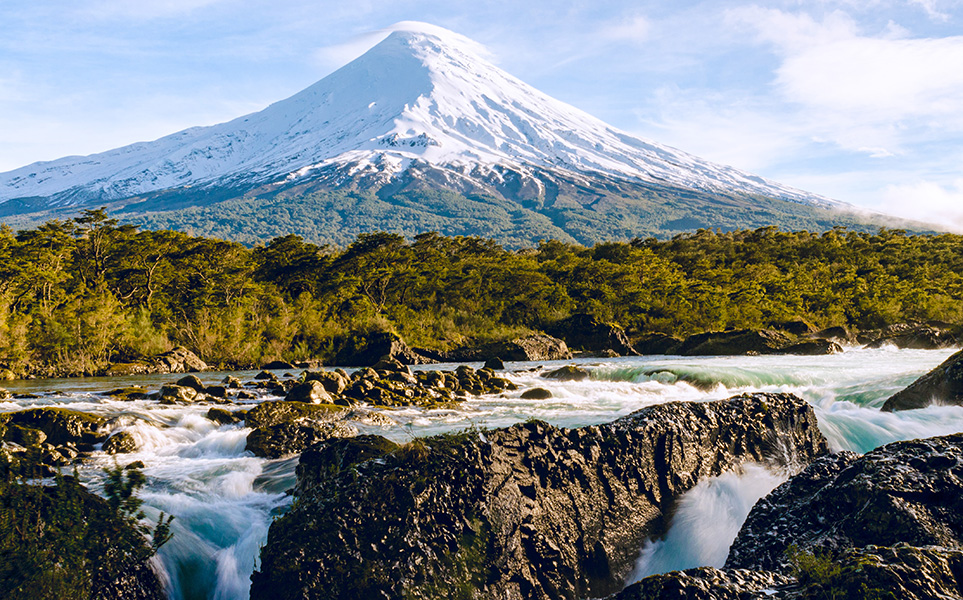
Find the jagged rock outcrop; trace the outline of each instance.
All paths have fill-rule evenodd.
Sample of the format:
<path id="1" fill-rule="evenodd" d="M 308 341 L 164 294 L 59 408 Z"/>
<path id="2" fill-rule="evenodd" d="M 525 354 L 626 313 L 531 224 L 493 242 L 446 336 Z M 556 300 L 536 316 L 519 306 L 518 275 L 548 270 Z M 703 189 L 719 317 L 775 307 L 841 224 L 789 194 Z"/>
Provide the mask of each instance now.
<path id="1" fill-rule="evenodd" d="M 796 342 L 783 347 L 778 352 L 784 354 L 811 356 L 837 354 L 844 351 L 841 345 L 835 341 L 819 338 L 815 339 L 809 339 Z"/>
<path id="2" fill-rule="evenodd" d="M 440 361 L 451 362 L 486 361 L 493 357 L 498 357 L 503 361 L 534 361 L 567 360 L 572 358 L 572 354 L 565 341 L 545 334 L 537 333 L 505 341 L 492 342 L 475 346 L 464 347 L 442 353 L 436 353 L 432 356 Z"/>
<path id="3" fill-rule="evenodd" d="M 0 517 L 7 523 L 31 523 L 12 538 L 3 539 L 0 566 L 0 597 L 13 599 L 42 597 L 87 598 L 95 600 L 164 600 L 167 596 L 159 578 L 150 566 L 148 559 L 152 552 L 140 531 L 110 508 L 108 502 L 90 492 L 71 477 L 64 477 L 54 486 L 37 486 L 4 481 L 0 486 Z"/>
<path id="4" fill-rule="evenodd" d="M 859 341 L 865 344 L 869 348 L 877 348 L 887 345 L 892 345 L 902 349 L 938 349 L 959 346 L 958 330 L 955 334 L 950 329 L 921 323 L 899 323 L 887 327 L 883 329 L 863 332 L 859 336 Z"/>
<path id="5" fill-rule="evenodd" d="M 364 334 L 355 334 L 346 339 L 342 347 L 337 353 L 333 362 L 333 366 L 361 367 L 374 365 L 384 358 L 392 358 L 406 365 L 417 364 L 428 364 L 435 361 L 410 349 L 401 337 L 391 332 L 375 332 Z"/>
<path id="6" fill-rule="evenodd" d="M 958 405 L 963 404 L 963 351 L 954 354 L 933 370 L 885 401 L 882 410 L 888 412 L 921 408 L 934 404 L 947 404 Z"/>
<path id="7" fill-rule="evenodd" d="M 188 373 L 208 370 L 209 366 L 194 353 L 181 345 L 169 351 L 159 354 L 146 360 L 120 363 L 114 363 L 106 367 L 100 374 L 109 377 L 155 373 Z"/>
<path id="8" fill-rule="evenodd" d="M 785 598 L 773 588 L 791 585 L 796 581 L 791 577 L 775 573 L 744 570 L 724 570 L 708 567 L 704 567 L 650 576 L 618 593 L 611 596 L 606 600 L 759 600 Z"/>
<path id="9" fill-rule="evenodd" d="M 785 460 L 788 454 L 805 463 L 826 452 L 826 442 L 818 430 L 814 414 L 806 402 L 789 394 L 754 394 L 717 402 L 668 404 L 647 408 L 608 424 L 569 430 L 534 421 L 499 430 L 475 431 L 416 440 L 395 449 L 388 441 L 365 445 L 368 460 L 345 458 L 345 448 L 359 448 L 355 441 L 326 442 L 302 454 L 293 509 L 272 524 L 258 571 L 252 577 L 251 598 L 413 598 L 467 597 L 506 600 L 596 597 L 617 591 L 633 565 L 643 541 L 660 530 L 676 499 L 700 481 L 748 461 Z"/>
<path id="10" fill-rule="evenodd" d="M 593 315 L 585 314 L 575 314 L 552 325 L 545 331 L 550 335 L 564 340 L 569 347 L 573 349 L 597 353 L 611 350 L 621 356 L 632 356 L 638 354 L 629 341 L 624 331 L 616 325 L 602 322 Z"/>
<path id="11" fill-rule="evenodd" d="M 676 351 L 680 355 L 688 356 L 767 354 L 778 353 L 780 349 L 790 344 L 792 340 L 788 335 L 779 331 L 765 330 L 735 330 L 723 332 L 709 332 L 697 334 L 688 337 Z"/>
<path id="12" fill-rule="evenodd" d="M 726 567 L 784 571 L 791 568 L 786 551 L 791 544 L 803 551 L 837 553 L 870 545 L 891 546 L 902 543 L 914 546 L 939 546 L 950 549 L 961 549 L 963 540 L 963 433 L 948 436 L 892 443 L 861 456 L 845 452 L 821 458 L 755 505 L 732 546 L 726 563 Z"/>
<path id="13" fill-rule="evenodd" d="M 915 547 L 903 544 L 891 547 L 870 546 L 858 549 L 852 549 L 837 555 L 812 559 L 809 567 L 802 561 L 796 569 L 797 577 L 774 572 L 731 569 L 698 568 L 652 576 L 628 587 L 620 593 L 611 596 L 606 600 L 823 600 L 827 599 L 846 600 L 893 599 L 906 600 L 940 600 L 963 597 L 963 552 L 939 547 Z"/>
<path id="14" fill-rule="evenodd" d="M 660 355 L 677 354 L 679 349 L 683 343 L 682 339 L 662 333 L 650 333 L 634 339 L 633 346 L 640 355 Z"/>
<path id="15" fill-rule="evenodd" d="M 590 372 L 575 365 L 569 365 L 544 373 L 540 376 L 544 378 L 560 381 L 582 381 L 590 377 Z"/>

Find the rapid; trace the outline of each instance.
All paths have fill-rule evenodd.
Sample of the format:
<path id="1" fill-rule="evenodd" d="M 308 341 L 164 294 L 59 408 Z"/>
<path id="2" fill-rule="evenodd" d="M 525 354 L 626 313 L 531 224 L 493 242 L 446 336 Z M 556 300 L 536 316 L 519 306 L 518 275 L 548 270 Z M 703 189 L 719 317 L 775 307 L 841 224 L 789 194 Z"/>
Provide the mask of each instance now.
<path id="1" fill-rule="evenodd" d="M 954 350 L 848 349 L 841 354 L 827 356 L 653 357 L 582 359 L 560 363 L 508 363 L 508 377 L 521 388 L 503 395 L 472 398 L 451 409 L 383 409 L 393 425 L 359 425 L 363 433 L 377 433 L 399 442 L 469 427 L 500 427 L 534 418 L 567 428 L 607 422 L 647 406 L 674 401 L 704 401 L 721 399 L 744 392 L 791 392 L 811 403 L 832 450 L 846 449 L 862 453 L 893 441 L 963 432 L 963 407 L 938 406 L 895 413 L 880 412 L 883 401 L 948 358 Z M 123 401 L 100 394 L 106 390 L 138 384 L 154 390 L 178 375 L 5 382 L 4 387 L 21 397 L 0 403 L 0 412 L 55 405 L 109 416 L 113 429 L 130 431 L 140 445 L 136 453 L 113 456 L 100 452 L 77 466 L 79 478 L 95 492 L 102 492 L 105 467 L 141 460 L 149 483 L 140 494 L 150 519 L 162 512 L 174 515 L 173 538 L 155 557 L 173 600 L 247 598 L 250 579 L 272 520 L 290 506 L 298 457 L 274 460 L 257 458 L 244 449 L 248 430 L 241 425 L 219 425 L 205 417 L 210 405 L 162 405 L 150 400 Z M 696 566 L 722 566 L 730 544 L 754 503 L 790 476 L 773 466 L 749 465 L 703 482 L 682 497 L 665 534 L 641 547 L 639 560 L 630 582 L 651 574 Z M 590 379 L 579 382 L 556 382 L 539 377 L 544 370 L 575 362 L 592 373 Z M 229 374 L 250 382 L 256 371 L 199 373 L 204 384 L 214 384 Z M 547 400 L 522 400 L 521 391 L 532 386 L 548 388 L 554 396 Z M 242 406 L 279 398 L 257 391 L 257 397 L 237 403 Z M 453 369 L 454 365 L 429 365 L 419 369 Z"/>

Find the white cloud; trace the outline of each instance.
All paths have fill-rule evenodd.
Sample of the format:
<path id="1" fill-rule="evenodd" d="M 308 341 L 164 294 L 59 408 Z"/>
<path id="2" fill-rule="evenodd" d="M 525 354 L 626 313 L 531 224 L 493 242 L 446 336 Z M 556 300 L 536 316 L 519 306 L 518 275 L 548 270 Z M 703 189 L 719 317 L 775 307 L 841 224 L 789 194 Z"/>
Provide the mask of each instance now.
<path id="1" fill-rule="evenodd" d="M 878 158 L 899 154 L 922 137 L 942 137 L 963 133 L 963 113 L 959 109 L 963 91 L 963 36 L 920 38 L 908 38 L 905 30 L 891 23 L 873 35 L 864 34 L 855 20 L 842 11 L 830 12 L 819 21 L 809 15 L 756 7 L 745 7 L 727 12 L 730 24 L 752 30 L 758 41 L 773 47 L 780 62 L 774 73 L 773 89 L 794 113 L 790 118 L 809 122 L 819 137 L 850 151 L 864 152 Z"/>
<path id="2" fill-rule="evenodd" d="M 883 190 L 882 201 L 879 206 L 882 211 L 895 215 L 939 224 L 963 232 L 963 179 L 959 179 L 945 186 L 932 181 L 919 181 L 912 183 L 888 186 Z"/>
<path id="3" fill-rule="evenodd" d="M 608 42 L 612 41 L 627 42 L 637 44 L 645 42 L 649 37 L 651 32 L 652 26 L 651 22 L 644 15 L 636 14 L 621 19 L 617 22 L 608 23 L 599 29 L 598 34 L 600 41 Z"/>

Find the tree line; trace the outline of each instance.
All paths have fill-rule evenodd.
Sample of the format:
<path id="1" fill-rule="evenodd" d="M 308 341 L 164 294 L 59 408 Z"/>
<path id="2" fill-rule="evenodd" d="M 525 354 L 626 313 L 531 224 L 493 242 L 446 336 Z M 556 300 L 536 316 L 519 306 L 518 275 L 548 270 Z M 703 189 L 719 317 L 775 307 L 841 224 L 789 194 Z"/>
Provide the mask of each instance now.
<path id="1" fill-rule="evenodd" d="M 376 330 L 394 330 L 413 346 L 443 350 L 539 330 L 577 311 L 619 324 L 632 335 L 656 332 L 680 335 L 729 328 L 762 328 L 781 321 L 804 319 L 819 327 L 839 325 L 870 329 L 910 320 L 963 323 L 963 235 L 910 235 L 898 229 L 864 233 L 838 228 L 822 233 L 780 231 L 775 227 L 729 232 L 701 230 L 662 241 L 653 238 L 585 247 L 553 240 L 512 252 L 487 239 L 424 233 L 409 239 L 389 232 L 364 233 L 343 249 L 311 244 L 296 235 L 278 237 L 258 248 L 166 230 L 145 230 L 113 220 L 101 209 L 85 211 L 73 220 L 51 220 L 34 229 L 16 232 L 0 226 L 0 362 L 17 373 L 43 367 L 66 373 L 95 372 L 108 363 L 134 360 L 184 344 L 213 365 L 244 367 L 270 359 L 331 358 L 347 335 Z"/>

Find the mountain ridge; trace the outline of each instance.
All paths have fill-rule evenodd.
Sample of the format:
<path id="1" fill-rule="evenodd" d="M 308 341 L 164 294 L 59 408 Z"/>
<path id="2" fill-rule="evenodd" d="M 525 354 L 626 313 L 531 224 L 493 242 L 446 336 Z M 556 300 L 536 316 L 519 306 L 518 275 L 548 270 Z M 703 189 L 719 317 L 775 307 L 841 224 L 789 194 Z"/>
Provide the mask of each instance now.
<path id="1" fill-rule="evenodd" d="M 433 26 L 418 25 L 393 32 L 359 58 L 298 93 L 257 112 L 218 125 L 192 128 L 149 142 L 143 142 L 86 157 L 68 157 L 0 173 L 0 218 L 105 204 L 118 213 L 143 215 L 210 204 L 213 200 L 294 197 L 292 190 L 370 192 L 383 200 L 402 190 L 447 190 L 460 194 L 476 194 L 516 203 L 519 209 L 541 213 L 582 211 L 590 222 L 599 220 L 592 213 L 632 213 L 638 234 L 659 233 L 658 222 L 691 218 L 707 226 L 730 228 L 772 223 L 752 219 L 740 221 L 726 218 L 724 205 L 702 214 L 699 203 L 687 201 L 675 208 L 657 205 L 660 198 L 693 196 L 758 204 L 761 215 L 775 203 L 790 228 L 794 209 L 781 203 L 799 204 L 798 213 L 823 212 L 826 224 L 878 226 L 877 217 L 854 214 L 854 207 L 699 158 L 676 149 L 629 135 L 516 79 L 477 54 L 468 39 Z M 571 236 L 581 242 L 626 235 L 622 226 Z M 392 230 L 390 218 L 357 226 Z M 176 197 L 175 206 L 164 206 L 162 199 Z"/>

